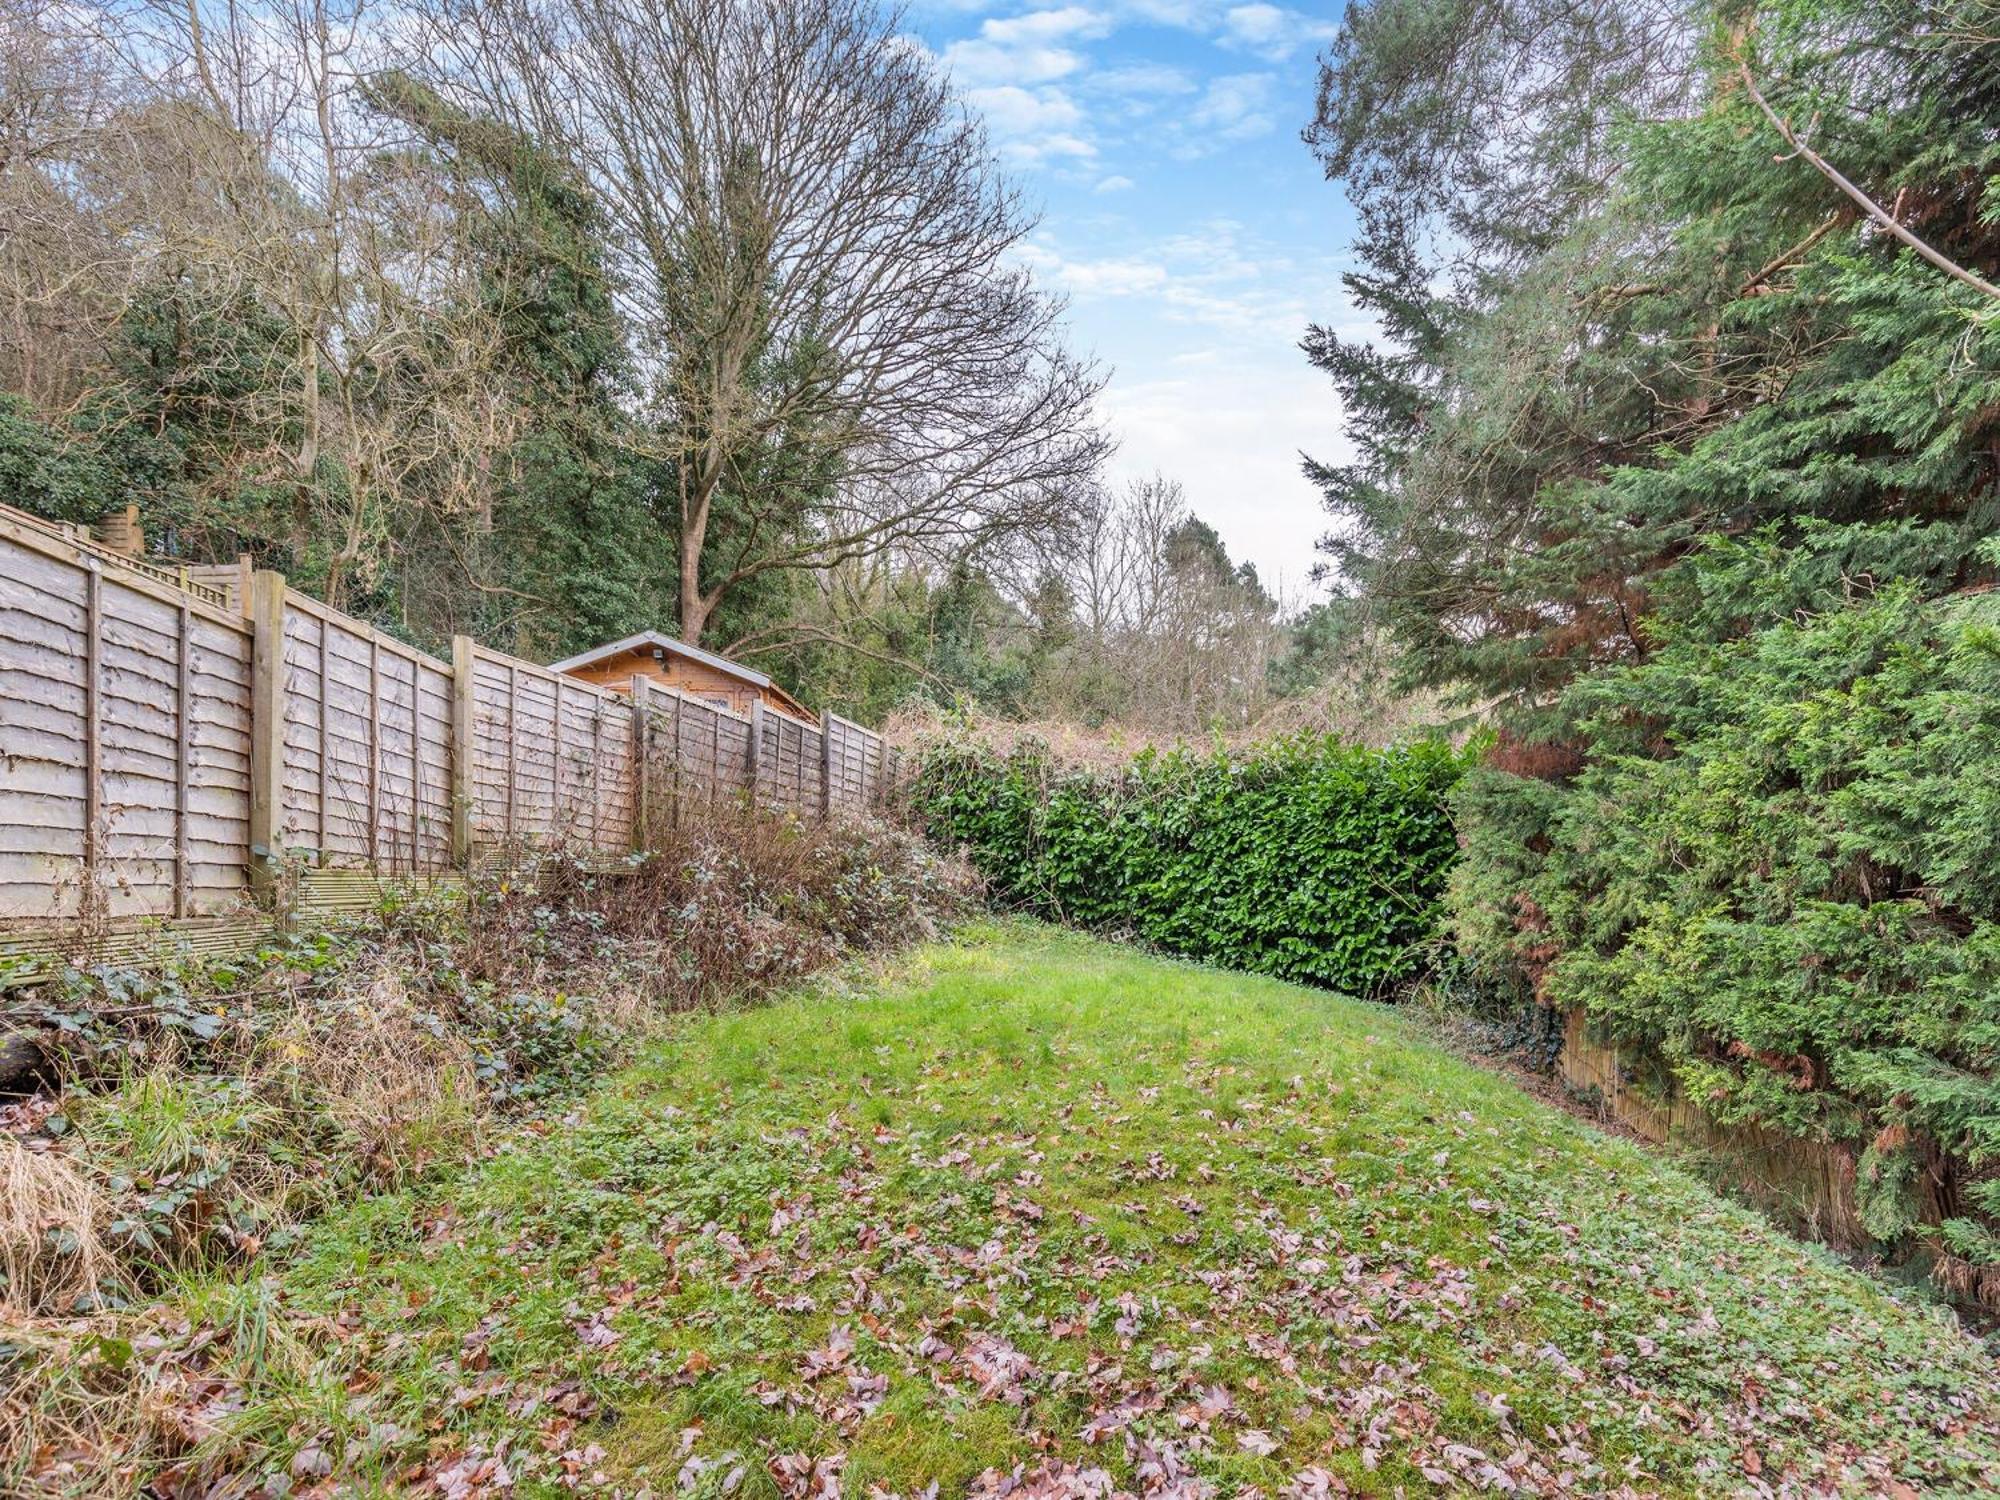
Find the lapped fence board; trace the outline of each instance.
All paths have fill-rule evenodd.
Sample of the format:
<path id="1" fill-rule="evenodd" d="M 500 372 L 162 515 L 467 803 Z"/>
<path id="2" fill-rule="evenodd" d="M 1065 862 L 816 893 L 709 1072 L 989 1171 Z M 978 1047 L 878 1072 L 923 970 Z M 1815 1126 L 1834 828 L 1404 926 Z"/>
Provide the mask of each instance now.
<path id="1" fill-rule="evenodd" d="M 493 848 L 515 851 L 565 847 L 608 855 L 632 848 L 638 785 L 634 765 L 634 706 L 628 697 L 467 642 L 454 652 L 468 678 L 458 689 L 458 700 L 470 720 L 459 732 L 459 742 L 470 761 L 461 774 L 465 858 Z"/>
<path id="2" fill-rule="evenodd" d="M 0 507 L 0 921 L 113 921 L 212 914 L 235 904 L 247 862 L 246 696 L 250 650 L 245 623 L 206 593 L 181 589 L 158 569 L 129 568 L 64 534 Z"/>
<path id="3" fill-rule="evenodd" d="M 802 817 L 847 815 L 878 808 L 893 777 L 894 754 L 872 732 L 830 713 L 814 725 L 762 707 L 745 716 L 655 684 L 619 693 L 460 639 L 447 663 L 285 586 L 276 574 L 212 570 L 200 586 L 180 588 L 169 570 L 129 567 L 0 505 L 0 937 L 53 925 L 232 921 L 260 885 L 269 900 L 297 902 L 346 871 L 375 880 L 427 877 L 557 848 L 609 865 L 625 858 L 688 805 L 754 797 L 759 806 Z"/>
<path id="4" fill-rule="evenodd" d="M 285 722 L 281 836 L 287 855 L 317 868 L 367 868 L 393 875 L 435 872 L 451 865 L 452 667 L 290 590 L 285 599 L 283 709 Z"/>

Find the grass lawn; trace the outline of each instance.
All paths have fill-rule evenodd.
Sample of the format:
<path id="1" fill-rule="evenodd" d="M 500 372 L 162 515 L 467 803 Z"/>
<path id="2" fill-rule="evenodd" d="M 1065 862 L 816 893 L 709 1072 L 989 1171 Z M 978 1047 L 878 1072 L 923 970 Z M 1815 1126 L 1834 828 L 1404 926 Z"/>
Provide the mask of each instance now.
<path id="1" fill-rule="evenodd" d="M 189 1290 L 195 1316 L 240 1324 L 281 1299 L 235 1435 L 294 1483 L 546 1494 L 581 1482 L 670 1495 L 1000 1494 L 1017 1470 L 1038 1495 L 1420 1494 L 1487 1487 L 1542 1493 L 1988 1493 L 2000 1476 L 1992 1363 L 1951 1321 L 1783 1237 L 1636 1147 L 1601 1136 L 1417 1038 L 1388 1010 L 1264 980 L 1177 964 L 1040 927 L 1007 924 L 757 1011 L 692 1021 L 649 1062 L 603 1085 L 562 1127 L 520 1135 L 469 1173 L 365 1204 L 319 1231 L 281 1286 L 217 1282 Z"/>

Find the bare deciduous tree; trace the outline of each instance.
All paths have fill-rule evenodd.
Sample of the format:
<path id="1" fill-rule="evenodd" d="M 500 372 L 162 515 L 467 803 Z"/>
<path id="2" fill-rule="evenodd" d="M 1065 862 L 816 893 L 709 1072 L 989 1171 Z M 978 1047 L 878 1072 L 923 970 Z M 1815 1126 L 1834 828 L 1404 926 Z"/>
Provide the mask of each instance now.
<path id="1" fill-rule="evenodd" d="M 1150 728 L 1186 731 L 1222 724 L 1241 725 L 1269 704 L 1268 668 L 1287 638 L 1283 609 L 1248 569 L 1231 563 L 1213 531 L 1192 515 L 1179 482 L 1159 474 L 1116 491 L 1096 490 L 1049 548 L 1047 568 L 1074 602 L 1076 643 L 1064 657 L 1049 662 L 1038 692 L 1046 709 L 1092 720 L 1108 716 Z"/>
<path id="2" fill-rule="evenodd" d="M 948 551 L 1060 518 L 1101 460 L 1106 444 L 1090 418 L 1099 376 L 1063 350 L 1059 303 L 1040 293 L 1010 256 L 1032 223 L 994 166 L 982 132 L 926 57 L 866 0 L 458 0 L 428 48 L 437 86 L 554 144 L 583 167 L 606 207 L 626 300 L 652 393 L 654 428 L 677 485 L 681 635 L 697 641 L 730 591 L 772 570 L 821 570 L 886 551 Z"/>

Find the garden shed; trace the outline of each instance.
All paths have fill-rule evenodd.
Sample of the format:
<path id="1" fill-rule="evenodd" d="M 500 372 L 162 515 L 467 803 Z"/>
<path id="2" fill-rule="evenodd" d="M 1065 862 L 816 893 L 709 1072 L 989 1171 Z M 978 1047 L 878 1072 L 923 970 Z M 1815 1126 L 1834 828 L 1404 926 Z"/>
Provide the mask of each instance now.
<path id="1" fill-rule="evenodd" d="M 746 714 L 754 702 L 804 722 L 814 722 L 810 711 L 766 674 L 660 632 L 645 631 L 548 664 L 550 670 L 609 690 L 629 691 L 633 676 L 646 676 L 655 683 L 715 707 Z"/>

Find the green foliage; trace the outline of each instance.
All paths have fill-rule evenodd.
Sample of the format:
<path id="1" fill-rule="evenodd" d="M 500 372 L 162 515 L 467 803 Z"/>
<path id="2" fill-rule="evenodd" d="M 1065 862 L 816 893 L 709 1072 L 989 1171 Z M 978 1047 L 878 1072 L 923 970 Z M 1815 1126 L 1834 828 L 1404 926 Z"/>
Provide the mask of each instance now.
<path id="1" fill-rule="evenodd" d="M 2000 1166 L 2000 675 L 1990 583 L 2000 490 L 2000 317 L 1990 299 L 1911 253 L 1783 144 L 1752 90 L 1924 242 L 1989 280 L 2000 272 L 2000 59 L 1992 0 L 1841 0 L 1557 6 L 1538 0 L 1366 0 L 1327 57 L 1314 145 L 1361 201 L 1363 270 L 1348 283 L 1396 342 L 1378 348 L 1316 331 L 1307 350 L 1348 398 L 1356 461 L 1317 471 L 1340 525 L 1336 550 L 1371 614 L 1407 647 L 1410 674 L 1497 708 L 1507 738 L 1453 793 L 1466 854 L 1450 880 L 1455 938 L 1490 986 L 1593 1015 L 1714 1117 L 1833 1144 L 1855 1164 L 1859 1217 L 1884 1242 L 1918 1231 L 1960 1258 L 2000 1266 L 1985 1187 Z"/>
<path id="2" fill-rule="evenodd" d="M 1711 545 L 1669 594 L 1649 633 L 1659 644 L 1642 663 L 1578 680 L 1556 710 L 1588 763 L 1567 786 L 1481 768 L 1455 794 L 1467 850 L 1451 891 L 1459 942 L 1490 970 L 1560 1006 L 1579 1006 L 1670 1064 L 1682 1087 L 1715 1118 L 1841 1144 L 1860 1155 L 1863 1221 L 1887 1241 L 1921 1218 L 1931 1224 L 2000 1168 L 2000 632 L 1993 593 L 1928 600 L 1913 580 L 1868 588 L 1840 561 L 1854 553 L 1909 556 L 1922 535 L 1902 527 L 1818 529 L 1793 549 L 1766 537 Z M 1920 1213 L 1917 1163 L 1940 1183 Z"/>
<path id="3" fill-rule="evenodd" d="M 603 1489 L 777 1500 L 814 1461 L 851 1495 L 981 1494 L 1022 1466 L 1018 1493 L 1145 1493 L 1164 1470 L 1188 1493 L 1467 1494 L 1497 1487 L 1681 1496 L 1744 1492 L 1749 1465 L 1798 1493 L 1987 1493 L 2000 1469 L 1994 1371 L 1979 1342 L 1917 1302 L 1776 1232 L 1650 1152 L 1592 1130 L 1427 1042 L 1399 1016 L 1323 993 L 1159 958 L 1023 923 L 971 932 L 748 1013 L 695 1018 L 542 1135 L 511 1130 L 464 1172 L 323 1222 L 282 1278 L 283 1326 L 309 1342 L 293 1370 L 252 1369 L 230 1315 L 257 1281 L 204 1280 L 177 1308 L 196 1332 L 147 1342 L 191 1363 L 236 1401 L 228 1448 L 139 1470 L 163 1492 L 204 1459 L 203 1479 L 251 1490 L 306 1472 L 320 1489 L 374 1493 L 453 1489 L 501 1460 L 520 1495 L 566 1492 L 586 1441 Z M 1352 1433 L 1340 1411 L 1367 1403 L 1399 1417 Z"/>
<path id="4" fill-rule="evenodd" d="M 1001 897 L 1033 911 L 1097 930 L 1126 930 L 1167 951 L 1352 992 L 1367 992 L 1410 978 L 1433 931 L 1455 837 L 1442 801 L 1465 764 L 1461 754 L 1430 740 L 1379 752 L 1310 736 L 1273 742 L 1245 758 L 1147 752 L 1116 776 L 1062 769 L 1031 747 L 1001 762 L 988 752 L 943 741 L 927 747 L 921 758 L 914 798 L 936 837 L 964 847 Z"/>
<path id="5" fill-rule="evenodd" d="M 1393 340 L 1378 347 L 1316 329 L 1306 350 L 1342 391 L 1356 460 L 1315 470 L 1339 524 L 1328 544 L 1378 616 L 1407 644 L 1415 677 L 1509 705 L 1522 732 L 1547 731 L 1539 715 L 1577 672 L 1640 657 L 1652 589 L 1704 537 L 1819 519 L 1846 525 L 1898 517 L 1945 522 L 1959 545 L 1936 560 L 1948 572 L 1967 563 L 1971 541 L 1994 529 L 2000 369 L 1992 304 L 1878 231 L 1804 161 L 1772 158 L 1782 143 L 1741 82 L 1746 63 L 1780 113 L 1816 123 L 1818 149 L 1929 243 L 1991 279 L 2000 263 L 1993 189 L 2000 160 L 2000 69 L 1990 0 L 1913 7 L 1900 0 L 1826 0 L 1733 7 L 1671 3 L 1558 6 L 1543 0 L 1377 0 L 1356 6 L 1328 59 L 1314 139 L 1327 166 L 1357 197 L 1365 230 L 1350 288 Z"/>
<path id="6" fill-rule="evenodd" d="M 0 393 L 0 495 L 7 495 L 10 503 L 60 521 L 93 521 L 103 513 L 108 482 L 103 464 L 93 451 L 68 445 L 18 396 Z"/>
<path id="7" fill-rule="evenodd" d="M 389 618 L 417 615 L 423 632 L 438 641 L 462 630 L 536 656 L 565 654 L 671 621 L 675 613 L 674 532 L 655 500 L 672 476 L 641 454 L 625 409 L 635 381 L 606 261 L 604 213 L 577 168 L 510 124 L 462 111 L 410 75 L 392 71 L 367 80 L 363 93 L 371 107 L 414 130 L 416 164 L 446 185 L 461 214 L 458 231 L 476 271 L 479 297 L 503 336 L 496 359 L 522 418 L 522 431 L 496 466 L 495 493 L 476 526 L 459 516 L 412 509 L 376 613 Z M 471 579 L 487 585 L 466 596 Z"/>

